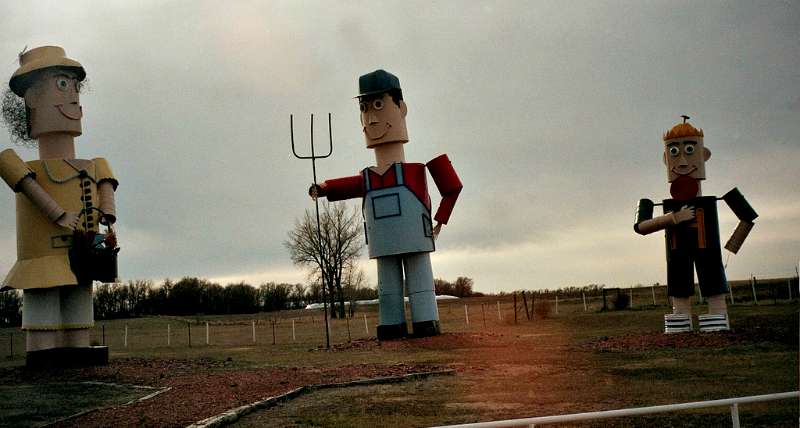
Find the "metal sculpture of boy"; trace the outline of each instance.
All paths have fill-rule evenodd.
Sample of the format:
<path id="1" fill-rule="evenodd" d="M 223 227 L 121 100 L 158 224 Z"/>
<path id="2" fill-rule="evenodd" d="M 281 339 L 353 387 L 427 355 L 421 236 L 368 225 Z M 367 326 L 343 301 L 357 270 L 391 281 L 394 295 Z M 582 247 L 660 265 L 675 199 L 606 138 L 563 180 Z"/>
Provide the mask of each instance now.
<path id="1" fill-rule="evenodd" d="M 708 314 L 698 316 L 700 331 L 729 330 L 725 295 L 729 290 L 721 256 L 719 226 L 716 206 L 718 197 L 701 195 L 701 180 L 705 180 L 705 163 L 710 157 L 711 151 L 704 147 L 703 130 L 695 128 L 687 122 L 689 116 L 683 116 L 684 122 L 676 125 L 664 135 L 664 162 L 667 167 L 668 180 L 671 184 L 670 191 L 672 198 L 662 201 L 664 215 L 653 217 L 654 203 L 648 199 L 640 199 L 634 231 L 643 235 L 665 229 L 666 243 L 668 295 L 672 297 L 673 313 L 665 316 L 665 333 L 692 331 L 691 305 L 690 299 L 694 292 L 694 267 L 697 271 L 700 291 L 708 299 Z M 722 197 L 738 218 L 740 222 L 725 247 L 731 253 L 737 253 L 753 226 L 753 220 L 758 216 L 738 190 L 734 188 Z"/>
<path id="2" fill-rule="evenodd" d="M 116 279 L 116 240 L 109 228 L 116 221 L 114 192 L 118 184 L 105 158 L 75 159 L 74 138 L 82 134 L 81 121 L 83 113 L 79 100 L 80 86 L 86 74 L 81 64 L 66 57 L 62 47 L 44 46 L 19 54 L 20 66 L 10 79 L 9 85 L 13 94 L 7 94 L 3 103 L 4 119 L 13 139 L 38 146 L 39 160 L 25 162 L 11 149 L 0 151 L 0 175 L 16 194 L 17 261 L 2 283 L 3 288 L 23 289 L 23 328 L 26 332 L 27 362 L 29 366 L 48 365 L 89 365 L 107 363 L 108 348 L 90 346 L 89 329 L 94 325 L 93 312 L 92 284 L 95 279 L 110 283 Z M 99 224 L 108 225 L 109 234 L 100 234 Z"/>
<path id="3" fill-rule="evenodd" d="M 362 197 L 369 257 L 377 260 L 379 298 L 379 323 L 376 334 L 380 340 L 398 338 L 408 335 L 404 305 L 404 283 L 408 293 L 411 310 L 413 335 L 420 337 L 440 334 L 439 318 L 435 297 L 432 271 L 429 253 L 435 250 L 434 241 L 443 224 L 447 223 L 461 189 L 462 185 L 447 156 L 440 155 L 426 164 L 405 162 L 403 146 L 408 140 L 405 118 L 407 110 L 397 76 L 382 70 L 378 70 L 360 77 L 358 98 L 361 112 L 361 123 L 367 147 L 375 151 L 376 165 L 364 169 L 359 175 L 329 180 L 309 188 L 311 197 L 323 196 L 333 201 Z M 431 221 L 431 204 L 426 181 L 426 167 L 443 197 L 435 216 L 436 226 Z"/>

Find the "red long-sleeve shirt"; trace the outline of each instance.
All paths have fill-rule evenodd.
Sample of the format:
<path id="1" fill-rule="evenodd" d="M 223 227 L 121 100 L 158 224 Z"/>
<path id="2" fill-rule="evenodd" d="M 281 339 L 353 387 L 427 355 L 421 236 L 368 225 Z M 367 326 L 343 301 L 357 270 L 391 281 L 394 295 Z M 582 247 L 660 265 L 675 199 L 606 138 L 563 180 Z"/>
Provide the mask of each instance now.
<path id="1" fill-rule="evenodd" d="M 433 218 L 438 222 L 446 225 L 463 186 L 447 155 L 442 154 L 426 164 L 414 163 L 402 163 L 404 183 L 430 210 L 431 205 L 426 183 L 424 170 L 426 166 L 443 198 Z M 320 196 L 326 196 L 329 201 L 344 200 L 359 197 L 364 197 L 366 193 L 366 185 L 363 174 L 358 175 L 328 180 L 320 185 Z M 397 185 L 397 179 L 394 168 L 389 168 L 381 175 L 367 168 L 367 174 L 371 189 L 385 188 Z"/>

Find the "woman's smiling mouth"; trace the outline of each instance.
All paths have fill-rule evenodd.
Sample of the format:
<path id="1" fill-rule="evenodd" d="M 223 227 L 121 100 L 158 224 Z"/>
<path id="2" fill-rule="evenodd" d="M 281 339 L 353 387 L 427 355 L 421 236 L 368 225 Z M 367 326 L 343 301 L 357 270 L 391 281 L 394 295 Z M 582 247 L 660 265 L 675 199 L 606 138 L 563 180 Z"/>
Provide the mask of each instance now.
<path id="1" fill-rule="evenodd" d="M 77 107 L 77 110 L 72 108 L 68 108 L 67 110 L 71 110 L 74 112 L 69 112 L 65 110 L 64 104 L 56 104 L 55 106 L 63 116 L 69 119 L 74 120 L 80 120 L 82 117 L 82 107 L 76 103 L 71 103 L 68 105 Z"/>

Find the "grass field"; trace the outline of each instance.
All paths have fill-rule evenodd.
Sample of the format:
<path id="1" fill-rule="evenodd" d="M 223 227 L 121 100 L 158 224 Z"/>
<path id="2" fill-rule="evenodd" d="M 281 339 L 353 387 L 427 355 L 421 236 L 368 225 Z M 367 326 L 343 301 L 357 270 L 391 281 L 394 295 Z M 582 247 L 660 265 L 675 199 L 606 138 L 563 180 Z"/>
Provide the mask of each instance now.
<path id="1" fill-rule="evenodd" d="M 274 408 L 250 415 L 238 423 L 243 426 L 419 426 L 603 410 L 798 390 L 798 306 L 796 300 L 733 305 L 730 312 L 733 332 L 705 335 L 697 333 L 667 337 L 661 334 L 666 306 L 652 306 L 653 289 L 635 289 L 632 310 L 598 312 L 603 300 L 590 298 L 585 312 L 582 299 L 559 300 L 557 314 L 554 301 L 535 301 L 537 314 L 529 322 L 519 300 L 516 325 L 511 297 L 501 298 L 499 316 L 496 296 L 440 303 L 443 337 L 379 343 L 374 340 L 375 308 L 361 308 L 350 321 L 332 320 L 331 329 L 332 352 L 323 350 L 324 334 L 320 312 L 297 311 L 236 316 L 179 318 L 163 317 L 98 322 L 92 340 L 105 343 L 111 347 L 111 373 L 132 364 L 142 367 L 132 379 L 153 387 L 172 386 L 174 391 L 152 400 L 153 410 L 164 412 L 165 401 L 177 406 L 181 400 L 199 400 L 196 391 L 239 391 L 230 408 L 260 398 L 244 380 L 230 381 L 238 373 L 250 373 L 260 378 L 258 386 L 271 394 L 302 384 L 322 382 L 337 373 L 351 371 L 354 378 L 369 377 L 370 373 L 431 367 L 456 369 L 455 375 L 398 384 L 317 391 Z M 727 408 L 631 419 L 608 420 L 576 426 L 719 426 L 730 422 Z M 743 426 L 797 426 L 798 408 L 796 400 L 741 406 Z M 5 388 L 51 385 L 53 379 L 25 377 L 22 335 L 16 331 L 14 359 L 3 358 Z M 184 426 L 186 419 L 197 420 L 220 412 L 206 404 L 208 414 L 194 410 L 187 416 L 149 425 Z M 92 380 L 100 374 L 89 372 L 53 374 L 56 381 Z M 115 416 L 147 414 L 146 405 L 130 409 L 116 408 Z M 63 426 L 94 426 L 103 414 L 94 419 L 79 419 Z M 8 351 L 8 330 L 0 333 L 0 354 Z M 148 425 L 145 415 L 128 425 L 116 422 L 117 426 Z M 665 304 L 664 293 L 656 295 L 656 303 Z M 209 342 L 206 346 L 206 321 L 209 326 Z M 706 309 L 695 305 L 696 315 Z M 62 416 L 75 412 L 71 406 Z M 82 395 L 71 389 L 69 396 Z M 253 321 L 257 338 L 253 343 Z M 48 398 L 51 405 L 59 398 Z"/>

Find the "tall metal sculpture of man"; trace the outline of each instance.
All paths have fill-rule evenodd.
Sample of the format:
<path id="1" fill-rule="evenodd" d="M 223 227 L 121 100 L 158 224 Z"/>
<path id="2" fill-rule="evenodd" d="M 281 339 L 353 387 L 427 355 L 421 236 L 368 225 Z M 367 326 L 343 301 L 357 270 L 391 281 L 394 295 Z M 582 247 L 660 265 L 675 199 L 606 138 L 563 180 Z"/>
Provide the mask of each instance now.
<path id="1" fill-rule="evenodd" d="M 664 135 L 664 158 L 672 199 L 663 200 L 663 215 L 653 218 L 654 203 L 648 199 L 640 199 L 634 231 L 643 235 L 665 229 L 666 244 L 668 295 L 672 297 L 673 313 L 665 315 L 665 333 L 692 332 L 691 303 L 690 299 L 694 292 L 694 269 L 696 267 L 701 294 L 708 299 L 708 314 L 698 316 L 700 331 L 729 330 L 725 295 L 729 290 L 721 257 L 720 238 L 717 210 L 717 198 L 713 196 L 702 196 L 701 181 L 705 179 L 705 163 L 711 156 L 710 150 L 704 146 L 703 131 L 695 128 L 688 122 L 689 116 L 683 116 L 684 122 L 676 125 Z M 758 216 L 738 190 L 734 188 L 722 197 L 740 221 L 724 248 L 736 254 L 754 225 L 753 220 Z"/>
<path id="2" fill-rule="evenodd" d="M 434 241 L 443 224 L 447 223 L 461 189 L 462 185 L 447 156 L 440 155 L 426 164 L 405 162 L 403 145 L 409 141 L 405 121 L 407 109 L 397 77 L 382 69 L 359 77 L 359 103 L 361 114 L 361 123 L 367 147 L 375 151 L 376 165 L 364 169 L 359 175 L 329 180 L 308 190 L 312 197 L 325 196 L 331 201 L 362 197 L 369 257 L 377 260 L 379 298 L 379 323 L 376 334 L 381 341 L 409 335 L 405 315 L 403 286 L 405 282 L 411 308 L 413 335 L 420 337 L 440 334 L 439 318 L 435 297 L 432 271 L 429 253 L 435 250 Z M 433 219 L 437 222 L 434 227 L 431 218 L 431 204 L 426 181 L 426 167 L 443 198 Z"/>
<path id="3" fill-rule="evenodd" d="M 107 363 L 108 348 L 90 346 L 90 329 L 93 325 L 92 280 L 114 281 L 116 277 L 116 242 L 113 233 L 100 234 L 100 223 L 109 226 L 116 221 L 114 193 L 118 184 L 105 158 L 76 159 L 74 139 L 82 133 L 81 120 L 83 113 L 79 100 L 80 86 L 86 74 L 81 63 L 66 57 L 61 47 L 45 46 L 22 53 L 19 58 L 20 66 L 10 79 L 9 85 L 14 95 L 7 94 L 3 102 L 4 119 L 13 139 L 38 146 L 39 160 L 24 162 L 12 148 L 0 151 L 0 176 L 16 194 L 17 261 L 2 283 L 3 288 L 23 289 L 23 328 L 26 332 L 27 365 L 31 366 L 46 365 L 90 365 Z"/>

